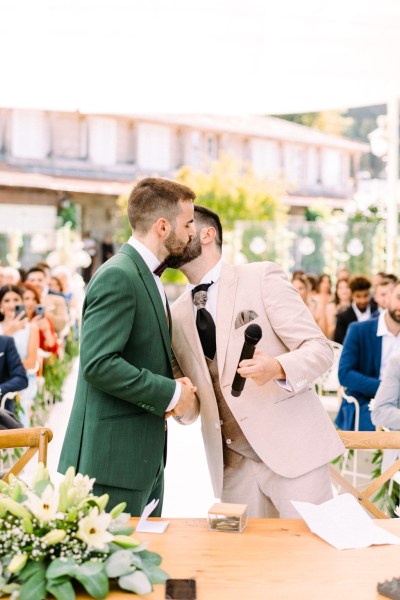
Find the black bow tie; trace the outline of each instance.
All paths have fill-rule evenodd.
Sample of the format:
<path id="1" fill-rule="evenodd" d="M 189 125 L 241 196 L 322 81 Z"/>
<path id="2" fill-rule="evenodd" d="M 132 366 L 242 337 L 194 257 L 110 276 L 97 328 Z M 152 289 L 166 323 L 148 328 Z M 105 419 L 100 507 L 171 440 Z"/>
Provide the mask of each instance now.
<path id="1" fill-rule="evenodd" d="M 167 259 L 163 261 L 154 269 L 153 274 L 160 277 L 166 269 L 167 267 L 168 269 L 168 263 Z"/>

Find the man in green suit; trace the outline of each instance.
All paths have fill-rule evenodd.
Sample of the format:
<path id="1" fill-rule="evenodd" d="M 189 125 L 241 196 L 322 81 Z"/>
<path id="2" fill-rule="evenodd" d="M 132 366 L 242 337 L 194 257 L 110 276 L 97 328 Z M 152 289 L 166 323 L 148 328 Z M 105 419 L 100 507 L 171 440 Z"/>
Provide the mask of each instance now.
<path id="1" fill-rule="evenodd" d="M 63 473 L 71 465 L 79 472 L 96 478 L 94 491 L 97 495 L 110 494 L 110 507 L 122 501 L 127 501 L 127 510 L 134 516 L 139 516 L 148 502 L 154 498 L 160 500 L 155 515 L 161 515 L 163 492 L 164 454 L 166 439 L 166 417 L 172 414 L 178 417 L 191 410 L 195 404 L 194 389 L 186 378 L 174 382 L 171 365 L 171 322 L 169 309 L 161 282 L 153 272 L 167 255 L 181 256 L 195 233 L 193 220 L 193 202 L 195 195 L 190 188 L 165 179 L 147 178 L 140 181 L 131 192 L 128 202 L 128 217 L 134 234 L 120 251 L 101 266 L 90 281 L 83 308 L 79 374 L 75 398 L 60 458 L 59 469 Z"/>

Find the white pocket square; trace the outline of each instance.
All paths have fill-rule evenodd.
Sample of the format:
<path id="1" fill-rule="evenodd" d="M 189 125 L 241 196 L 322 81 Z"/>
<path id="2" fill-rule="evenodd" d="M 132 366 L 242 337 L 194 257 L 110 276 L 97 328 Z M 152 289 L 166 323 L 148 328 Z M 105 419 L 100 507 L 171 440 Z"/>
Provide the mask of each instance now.
<path id="1" fill-rule="evenodd" d="M 4 356 L 4 352 L 0 352 L 0 357 Z"/>

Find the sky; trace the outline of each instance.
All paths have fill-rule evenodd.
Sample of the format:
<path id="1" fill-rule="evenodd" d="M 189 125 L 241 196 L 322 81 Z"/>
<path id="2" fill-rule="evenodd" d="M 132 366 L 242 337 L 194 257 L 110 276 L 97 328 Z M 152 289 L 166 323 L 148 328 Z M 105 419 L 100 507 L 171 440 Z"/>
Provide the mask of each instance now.
<path id="1" fill-rule="evenodd" d="M 400 94 L 400 0 L 392 0 L 158 0 L 0 0 L 0 106 L 76 110 L 84 112 L 127 113 L 179 113 L 272 114 L 340 108 L 385 102 L 389 96 Z"/>

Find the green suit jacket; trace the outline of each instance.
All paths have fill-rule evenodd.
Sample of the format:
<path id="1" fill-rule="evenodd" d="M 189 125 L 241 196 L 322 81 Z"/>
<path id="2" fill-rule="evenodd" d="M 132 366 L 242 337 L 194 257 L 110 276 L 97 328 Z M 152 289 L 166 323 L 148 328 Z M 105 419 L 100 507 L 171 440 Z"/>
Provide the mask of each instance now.
<path id="1" fill-rule="evenodd" d="M 128 244 L 124 244 L 120 251 L 97 271 L 89 284 L 83 308 L 79 377 L 73 407 L 64 442 L 58 469 L 63 473 L 72 464 L 78 472 L 97 478 L 96 483 L 121 488 L 143 490 L 154 480 L 161 463 L 165 444 L 165 426 L 164 413 L 173 396 L 176 385 L 172 378 L 171 357 L 171 340 L 164 307 L 152 273 L 136 250 Z"/>

